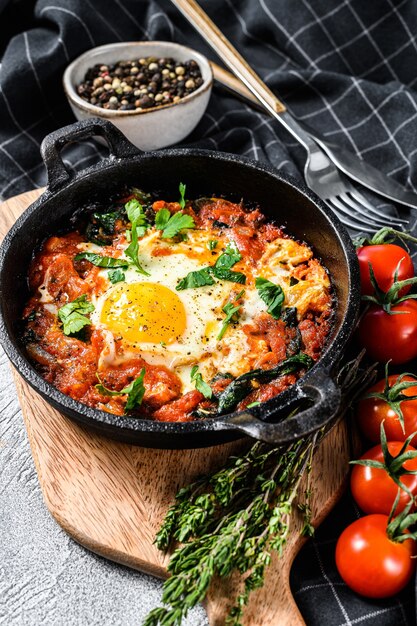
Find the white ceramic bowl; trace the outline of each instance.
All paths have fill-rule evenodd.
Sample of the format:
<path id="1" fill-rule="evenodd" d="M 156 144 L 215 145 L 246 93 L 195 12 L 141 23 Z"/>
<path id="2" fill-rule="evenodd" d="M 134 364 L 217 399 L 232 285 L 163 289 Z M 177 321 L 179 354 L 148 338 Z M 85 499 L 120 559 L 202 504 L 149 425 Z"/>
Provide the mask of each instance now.
<path id="1" fill-rule="evenodd" d="M 110 44 L 94 48 L 86 52 L 73 61 L 64 72 L 63 81 L 64 89 L 75 117 L 79 120 L 95 117 L 101 117 L 110 121 L 121 130 L 130 141 L 141 150 L 147 151 L 166 147 L 181 141 L 193 130 L 203 116 L 209 100 L 213 81 L 212 71 L 208 60 L 195 50 L 175 43 L 160 41 L 150 42 L 127 42 Z M 76 87 L 83 81 L 87 70 L 97 64 L 112 64 L 118 61 L 142 58 L 147 56 L 170 57 L 182 63 L 193 58 L 199 65 L 204 83 L 196 90 L 183 98 L 178 102 L 140 111 L 124 111 L 103 109 L 87 102 L 77 94 Z"/>

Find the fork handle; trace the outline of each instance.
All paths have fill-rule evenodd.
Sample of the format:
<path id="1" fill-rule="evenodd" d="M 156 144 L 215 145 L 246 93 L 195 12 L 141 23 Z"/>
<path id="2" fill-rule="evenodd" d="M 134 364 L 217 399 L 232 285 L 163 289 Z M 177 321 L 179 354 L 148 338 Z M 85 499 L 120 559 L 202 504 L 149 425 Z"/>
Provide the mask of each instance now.
<path id="1" fill-rule="evenodd" d="M 274 94 L 251 67 L 212 21 L 195 0 L 172 0 L 172 2 L 191 23 L 222 60 L 256 97 L 263 105 L 267 109 L 275 116 L 286 111 L 286 107 Z"/>

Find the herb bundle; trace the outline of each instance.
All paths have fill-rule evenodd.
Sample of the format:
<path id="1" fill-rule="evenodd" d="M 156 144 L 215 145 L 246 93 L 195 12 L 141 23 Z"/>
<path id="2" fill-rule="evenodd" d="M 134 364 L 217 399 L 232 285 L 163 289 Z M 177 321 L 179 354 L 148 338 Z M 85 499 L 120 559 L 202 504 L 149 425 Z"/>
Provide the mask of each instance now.
<path id="1" fill-rule="evenodd" d="M 189 610 L 204 599 L 214 576 L 227 577 L 237 570 L 243 577 L 242 589 L 226 619 L 227 626 L 239 626 L 251 591 L 263 586 L 265 573 L 274 551 L 281 555 L 289 534 L 292 514 L 297 505 L 304 515 L 303 533 L 310 536 L 313 532 L 309 499 L 309 485 L 301 487 L 303 476 L 309 473 L 314 451 L 326 432 L 321 430 L 295 442 L 275 448 L 257 441 L 243 456 L 231 457 L 224 468 L 183 488 L 178 492 L 175 502 L 168 512 L 156 538 L 157 547 L 165 551 L 175 542 L 183 544 L 173 552 L 168 567 L 171 577 L 164 583 L 162 600 L 165 606 L 156 608 L 149 613 L 143 626 L 179 626 Z M 360 369 L 361 356 L 340 369 L 338 377 L 346 401 L 341 410 L 342 414 L 375 375 L 373 368 Z"/>

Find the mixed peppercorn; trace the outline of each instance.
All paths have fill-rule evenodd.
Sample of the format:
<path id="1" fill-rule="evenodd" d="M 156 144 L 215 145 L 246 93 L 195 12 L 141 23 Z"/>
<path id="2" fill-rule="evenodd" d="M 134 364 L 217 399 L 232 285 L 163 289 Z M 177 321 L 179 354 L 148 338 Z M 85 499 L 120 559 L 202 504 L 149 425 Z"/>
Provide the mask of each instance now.
<path id="1" fill-rule="evenodd" d="M 127 111 L 134 110 L 139 111 L 177 102 L 200 87 L 203 81 L 198 63 L 193 59 L 183 62 L 176 61 L 171 58 L 148 57 L 127 61 L 120 61 L 114 64 L 97 64 L 87 70 L 83 82 L 77 86 L 77 92 L 83 99 L 96 106 L 105 109 Z"/>

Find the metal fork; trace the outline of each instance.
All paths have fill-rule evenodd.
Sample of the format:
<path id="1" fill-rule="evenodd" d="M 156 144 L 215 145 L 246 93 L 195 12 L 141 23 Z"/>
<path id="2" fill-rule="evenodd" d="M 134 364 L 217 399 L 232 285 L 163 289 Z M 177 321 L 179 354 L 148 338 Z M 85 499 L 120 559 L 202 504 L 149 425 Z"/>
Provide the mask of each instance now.
<path id="1" fill-rule="evenodd" d="M 406 221 L 386 215 L 372 206 L 362 194 L 357 191 L 345 176 L 341 174 L 325 153 L 310 136 L 287 111 L 285 105 L 281 102 L 243 58 L 201 8 L 195 0 L 171 0 L 202 36 L 234 74 L 240 79 L 269 113 L 286 128 L 308 153 L 304 169 L 304 174 L 307 185 L 332 209 L 343 223 L 352 229 L 363 232 L 373 232 L 383 226 L 399 227 Z"/>
<path id="2" fill-rule="evenodd" d="M 276 116 L 286 128 L 303 146 L 308 154 L 304 168 L 304 176 L 307 184 L 319 197 L 323 199 L 345 225 L 352 229 L 364 232 L 373 232 L 384 226 L 401 227 L 405 221 L 385 214 L 372 206 L 370 202 L 353 186 L 347 177 L 341 174 L 326 154 L 310 136 L 301 127 L 292 116 L 285 112 Z"/>

